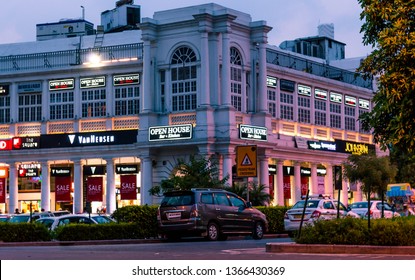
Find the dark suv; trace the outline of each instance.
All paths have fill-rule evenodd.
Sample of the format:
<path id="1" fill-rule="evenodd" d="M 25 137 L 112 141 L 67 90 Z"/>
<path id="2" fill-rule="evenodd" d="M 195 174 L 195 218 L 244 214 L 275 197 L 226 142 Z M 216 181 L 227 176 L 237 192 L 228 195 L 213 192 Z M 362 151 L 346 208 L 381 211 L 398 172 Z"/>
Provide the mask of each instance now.
<path id="1" fill-rule="evenodd" d="M 161 235 L 167 238 L 172 239 L 188 236 L 203 236 L 210 240 L 226 240 L 229 235 L 250 235 L 255 239 L 261 239 L 268 228 L 268 223 L 265 215 L 258 210 L 252 207 L 251 203 L 247 202 L 240 197 L 233 193 L 219 189 L 193 189 L 189 191 L 174 191 L 165 193 L 164 197 L 158 210 L 158 228 Z"/>

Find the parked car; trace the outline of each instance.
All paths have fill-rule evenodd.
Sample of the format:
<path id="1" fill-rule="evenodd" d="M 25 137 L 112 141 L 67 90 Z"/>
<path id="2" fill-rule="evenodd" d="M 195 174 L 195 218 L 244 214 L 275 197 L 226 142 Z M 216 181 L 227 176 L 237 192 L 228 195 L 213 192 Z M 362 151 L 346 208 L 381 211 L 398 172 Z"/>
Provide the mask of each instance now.
<path id="1" fill-rule="evenodd" d="M 56 217 L 43 217 L 45 218 L 40 218 L 35 221 L 35 223 L 41 224 L 48 228 L 50 231 L 51 229 L 51 227 L 53 223 L 56 219 Z"/>
<path id="2" fill-rule="evenodd" d="M 355 202 L 349 205 L 349 209 L 354 213 L 358 214 L 360 218 L 368 218 L 368 201 L 363 201 L 359 202 Z M 376 219 L 382 217 L 382 201 L 380 200 L 372 200 L 374 201 L 370 201 L 370 218 Z M 400 213 L 396 212 L 390 204 L 386 202 L 383 203 L 384 211 L 384 218 L 400 217 Z"/>
<path id="3" fill-rule="evenodd" d="M 226 240 L 229 235 L 250 235 L 255 239 L 261 239 L 268 228 L 268 222 L 265 215 L 257 209 L 253 208 L 251 204 L 235 194 L 230 192 L 219 189 L 194 189 L 186 191 L 174 191 L 165 193 L 158 210 L 157 218 L 158 220 L 158 228 L 161 235 L 170 238 L 178 238 L 188 236 L 203 236 L 212 241 L 219 240 Z"/>
<path id="4" fill-rule="evenodd" d="M 0 222 L 8 222 L 12 216 L 13 215 L 5 214 L 0 214 Z"/>
<path id="5" fill-rule="evenodd" d="M 50 227 L 50 230 L 54 230 L 58 227 L 70 224 L 99 224 L 95 220 L 89 217 L 88 218 L 88 214 L 66 214 L 68 215 L 63 215 L 58 217 L 54 217 L 54 220 Z"/>
<path id="6" fill-rule="evenodd" d="M 299 230 L 302 218 L 304 207 L 305 205 L 305 209 L 303 221 L 303 225 L 313 225 L 315 221 L 320 220 L 328 220 L 337 218 L 338 213 L 340 218 L 349 217 L 359 217 L 354 213 L 349 213 L 348 209 L 342 203 L 327 197 L 319 196 L 309 198 L 311 199 L 297 201 L 292 208 L 287 211 L 284 216 L 284 227 L 286 231 L 294 231 Z M 339 212 L 337 206 L 339 202 Z"/>
<path id="7" fill-rule="evenodd" d="M 9 222 L 14 223 L 26 223 L 31 221 L 35 221 L 40 218 L 48 217 L 52 217 L 55 215 L 51 212 L 33 212 L 32 214 L 28 213 L 16 214 L 11 217 L 9 221 Z"/>

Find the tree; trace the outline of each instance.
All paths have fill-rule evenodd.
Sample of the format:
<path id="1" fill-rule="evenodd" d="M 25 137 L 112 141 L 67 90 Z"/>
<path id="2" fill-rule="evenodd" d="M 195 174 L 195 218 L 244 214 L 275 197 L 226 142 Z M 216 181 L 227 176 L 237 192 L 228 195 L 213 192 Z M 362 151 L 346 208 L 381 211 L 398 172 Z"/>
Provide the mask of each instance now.
<path id="1" fill-rule="evenodd" d="M 362 191 L 366 194 L 369 200 L 372 194 L 377 194 L 377 196 L 383 198 L 386 192 L 387 186 L 388 184 L 393 182 L 397 172 L 397 168 L 390 163 L 389 157 L 386 156 L 382 157 L 378 157 L 374 154 L 369 154 L 365 155 L 350 155 L 345 163 L 343 163 L 344 169 L 344 176 L 348 178 L 349 181 L 353 183 L 360 182 Z"/>
<path id="2" fill-rule="evenodd" d="M 271 200 L 272 199 L 270 194 L 266 192 L 267 185 L 259 184 L 255 182 L 248 182 L 246 183 L 239 183 L 233 184 L 233 186 L 225 189 L 236 194 L 248 200 L 252 203 L 253 206 L 265 206 L 269 204 Z M 249 195 L 248 193 L 249 190 Z"/>
<path id="3" fill-rule="evenodd" d="M 374 107 L 371 112 L 363 114 L 360 119 L 365 129 L 373 129 L 374 138 L 384 150 L 391 145 L 412 155 L 415 149 L 415 100 L 413 95 L 415 91 L 415 11 L 415 0 L 358 0 L 363 10 L 359 16 L 364 22 L 361 28 L 363 34 L 363 43 L 371 46 L 375 49 L 362 63 L 358 70 L 362 72 L 366 77 L 379 77 L 378 89 L 373 99 Z"/>
<path id="4" fill-rule="evenodd" d="M 154 186 L 149 190 L 150 194 L 159 196 L 163 194 L 164 192 L 174 190 L 189 190 L 193 188 L 224 188 L 229 176 L 219 180 L 219 172 L 218 163 L 216 160 L 199 157 L 192 155 L 189 160 L 179 159 L 176 166 L 173 169 L 169 178 L 161 181 L 160 186 Z"/>

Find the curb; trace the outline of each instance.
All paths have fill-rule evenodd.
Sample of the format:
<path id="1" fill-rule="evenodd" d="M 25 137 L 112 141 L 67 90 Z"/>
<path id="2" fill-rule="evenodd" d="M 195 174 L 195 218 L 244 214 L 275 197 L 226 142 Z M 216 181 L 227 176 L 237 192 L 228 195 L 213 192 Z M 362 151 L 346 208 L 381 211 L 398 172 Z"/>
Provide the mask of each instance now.
<path id="1" fill-rule="evenodd" d="M 316 244 L 307 244 L 285 243 L 266 243 L 266 252 L 273 253 L 299 253 L 322 254 L 382 254 L 405 255 L 415 255 L 415 246 L 381 246 L 359 245 L 336 245 L 328 244 L 330 245 Z"/>

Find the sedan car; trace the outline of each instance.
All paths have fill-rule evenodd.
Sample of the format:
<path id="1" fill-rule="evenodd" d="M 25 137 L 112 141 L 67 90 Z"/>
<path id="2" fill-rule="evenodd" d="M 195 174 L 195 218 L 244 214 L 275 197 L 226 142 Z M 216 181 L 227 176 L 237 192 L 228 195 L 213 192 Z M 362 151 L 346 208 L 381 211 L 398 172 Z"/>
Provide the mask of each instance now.
<path id="1" fill-rule="evenodd" d="M 284 226 L 286 231 L 294 231 L 299 230 L 302 218 L 304 206 L 305 206 L 305 209 L 303 221 L 303 225 L 312 225 L 315 221 L 320 220 L 328 220 L 337 218 L 338 211 L 337 208 L 338 201 L 328 198 L 311 198 L 313 199 L 299 201 L 290 209 L 285 213 L 284 218 Z M 345 217 L 349 216 L 352 217 L 356 217 L 356 214 L 352 213 L 349 213 L 348 209 L 340 202 L 339 207 L 339 217 Z"/>
<path id="2" fill-rule="evenodd" d="M 98 222 L 88 216 L 88 214 L 70 214 L 66 215 L 63 215 L 58 217 L 54 217 L 54 220 L 50 227 L 50 230 L 54 230 L 58 227 L 70 224 L 98 224 Z"/>
<path id="3" fill-rule="evenodd" d="M 363 201 L 359 202 L 355 202 L 349 205 L 349 209 L 354 213 L 358 214 L 361 218 L 368 218 L 368 201 Z M 378 200 L 372 200 L 374 201 L 370 201 L 370 218 L 376 219 L 382 217 L 382 201 Z M 385 218 L 399 217 L 400 215 L 398 212 L 394 211 L 394 210 L 390 204 L 386 202 L 383 202 L 384 215 L 384 219 Z"/>

